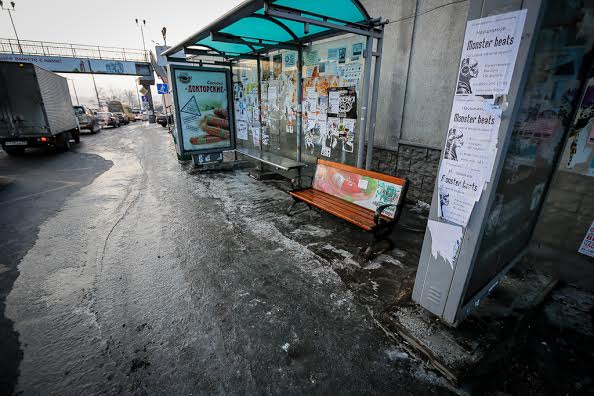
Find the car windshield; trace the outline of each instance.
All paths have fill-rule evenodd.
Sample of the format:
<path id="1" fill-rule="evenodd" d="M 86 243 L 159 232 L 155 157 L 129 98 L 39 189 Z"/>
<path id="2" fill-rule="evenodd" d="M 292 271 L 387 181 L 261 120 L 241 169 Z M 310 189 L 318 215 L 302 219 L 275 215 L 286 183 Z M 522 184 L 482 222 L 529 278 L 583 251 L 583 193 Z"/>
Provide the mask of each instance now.
<path id="1" fill-rule="evenodd" d="M 81 106 L 74 106 L 73 109 L 74 107 L 75 114 L 80 115 L 84 115 L 85 113 L 85 111 L 83 107 Z"/>

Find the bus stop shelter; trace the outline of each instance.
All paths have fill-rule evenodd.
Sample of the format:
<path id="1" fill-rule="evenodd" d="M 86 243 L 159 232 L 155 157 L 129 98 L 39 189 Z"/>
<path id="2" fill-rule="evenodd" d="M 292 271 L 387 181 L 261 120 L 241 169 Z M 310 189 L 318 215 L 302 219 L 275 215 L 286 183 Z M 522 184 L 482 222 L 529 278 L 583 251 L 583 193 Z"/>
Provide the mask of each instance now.
<path id="1" fill-rule="evenodd" d="M 383 22 L 380 18 L 372 18 L 358 0 L 249 0 L 242 3 L 212 23 L 163 53 L 170 63 L 229 70 L 233 77 L 233 97 L 229 112 L 230 132 L 237 152 L 282 170 L 297 168 L 318 158 L 324 158 L 369 169 L 371 165 L 382 52 Z"/>

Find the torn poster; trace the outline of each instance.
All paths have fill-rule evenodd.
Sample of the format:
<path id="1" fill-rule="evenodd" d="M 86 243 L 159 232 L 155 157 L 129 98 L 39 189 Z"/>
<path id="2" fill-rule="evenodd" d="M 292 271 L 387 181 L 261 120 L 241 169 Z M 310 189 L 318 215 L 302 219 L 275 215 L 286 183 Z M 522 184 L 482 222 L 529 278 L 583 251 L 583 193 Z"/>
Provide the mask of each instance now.
<path id="1" fill-rule="evenodd" d="M 254 125 L 252 128 L 252 133 L 253 145 L 257 147 L 261 146 L 260 145 L 260 129 L 262 129 L 258 126 Z"/>
<path id="2" fill-rule="evenodd" d="M 431 237 L 431 250 L 433 258 L 436 259 L 440 256 L 448 263 L 453 271 L 456 264 L 463 236 L 463 232 L 460 226 L 429 220 L 428 225 Z"/>
<path id="3" fill-rule="evenodd" d="M 438 216 L 459 225 L 466 226 L 470 217 L 474 205 L 480 198 L 486 182 L 490 181 L 494 164 L 499 126 L 501 119 L 496 115 L 486 110 L 483 98 L 474 96 L 454 97 L 452 109 L 443 152 L 443 158 L 438 175 L 438 187 L 439 199 Z"/>
<path id="4" fill-rule="evenodd" d="M 482 185 L 480 182 L 480 175 L 475 172 L 466 171 L 459 167 L 442 167 L 439 172 L 438 193 L 439 202 L 438 209 L 438 216 L 454 223 L 465 227 L 467 224 L 475 204 L 478 199 L 482 190 Z"/>
<path id="5" fill-rule="evenodd" d="M 586 234 L 584 239 L 578 251 L 579 253 L 590 256 L 590 257 L 594 257 L 594 220 Z"/>
<path id="6" fill-rule="evenodd" d="M 464 39 L 456 91 L 456 95 L 506 95 L 508 92 L 516 61 L 518 50 L 522 36 L 527 9 L 502 14 L 468 21 Z"/>

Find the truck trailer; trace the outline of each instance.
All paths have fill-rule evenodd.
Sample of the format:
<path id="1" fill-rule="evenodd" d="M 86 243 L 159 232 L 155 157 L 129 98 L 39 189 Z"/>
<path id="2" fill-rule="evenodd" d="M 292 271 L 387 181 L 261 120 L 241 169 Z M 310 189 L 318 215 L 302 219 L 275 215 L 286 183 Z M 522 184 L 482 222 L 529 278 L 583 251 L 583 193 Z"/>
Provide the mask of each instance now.
<path id="1" fill-rule="evenodd" d="M 21 154 L 29 147 L 52 147 L 65 151 L 70 149 L 71 139 L 78 143 L 80 139 L 80 131 L 78 121 L 74 111 L 70 95 L 67 79 L 30 63 L 0 62 L 0 143 L 5 152 L 10 155 Z"/>

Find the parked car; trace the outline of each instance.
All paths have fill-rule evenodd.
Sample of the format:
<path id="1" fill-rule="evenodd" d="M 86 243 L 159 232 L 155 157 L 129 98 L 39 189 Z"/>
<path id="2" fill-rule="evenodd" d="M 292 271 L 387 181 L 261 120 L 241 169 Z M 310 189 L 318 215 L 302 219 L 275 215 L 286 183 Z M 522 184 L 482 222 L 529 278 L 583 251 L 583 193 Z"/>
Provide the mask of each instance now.
<path id="1" fill-rule="evenodd" d="M 120 125 L 126 125 L 130 122 L 128 118 L 124 113 L 120 112 L 116 112 L 112 114 L 118 118 Z"/>
<path id="2" fill-rule="evenodd" d="M 105 126 L 112 126 L 113 128 L 117 128 L 120 126 L 120 122 L 118 118 L 113 113 L 109 112 L 100 112 L 96 114 L 98 115 L 97 116 L 101 121 L 101 123 Z"/>
<path id="3" fill-rule="evenodd" d="M 141 111 L 139 110 L 132 110 L 132 112 L 134 115 L 135 121 L 139 121 L 137 120 L 143 121 L 143 116 Z"/>
<path id="4" fill-rule="evenodd" d="M 81 130 L 85 129 L 90 131 L 92 133 L 98 132 L 101 128 L 100 122 L 96 116 L 94 115 L 92 111 L 85 106 L 77 106 L 73 106 L 76 115 L 78 119 L 79 125 Z"/>
<path id="5" fill-rule="evenodd" d="M 168 122 L 169 119 L 169 124 L 172 125 L 173 123 L 173 116 L 172 114 L 166 115 L 162 113 L 159 113 L 156 118 L 156 122 L 162 126 L 167 128 Z"/>

